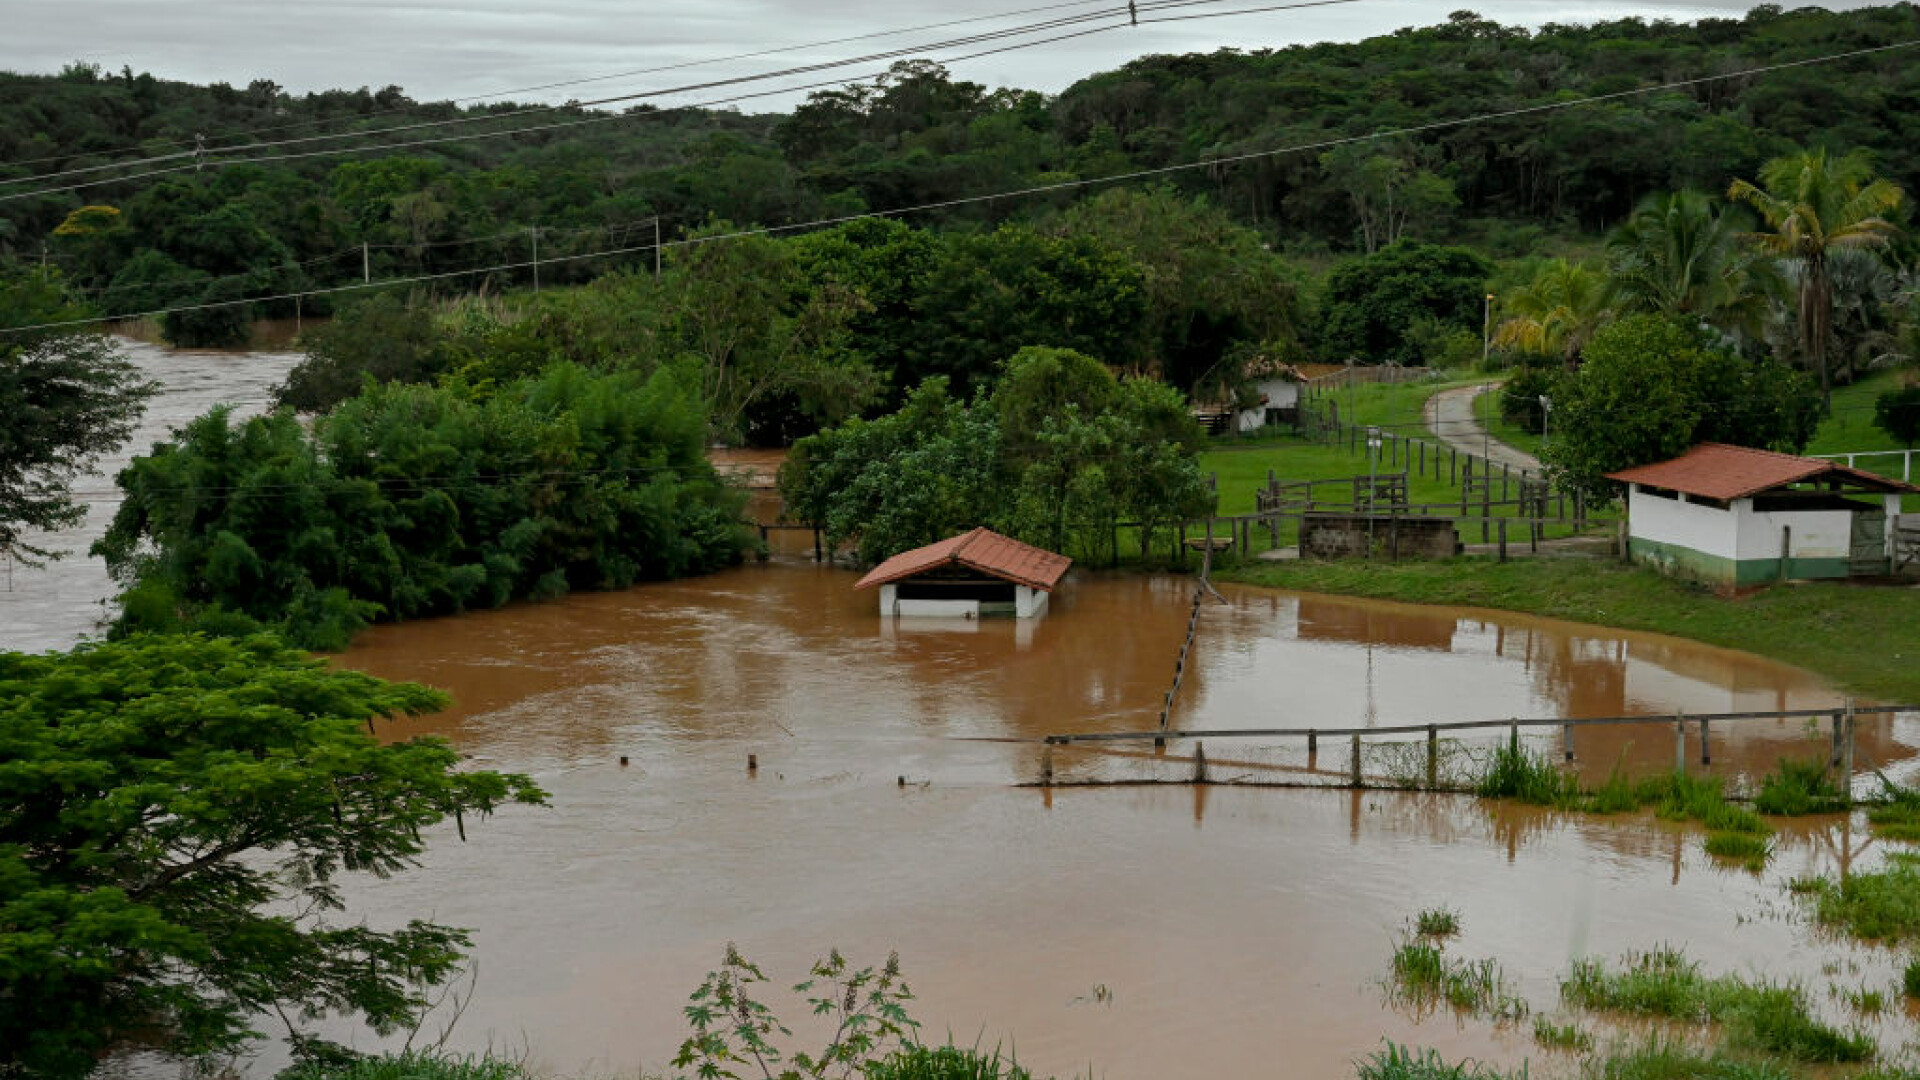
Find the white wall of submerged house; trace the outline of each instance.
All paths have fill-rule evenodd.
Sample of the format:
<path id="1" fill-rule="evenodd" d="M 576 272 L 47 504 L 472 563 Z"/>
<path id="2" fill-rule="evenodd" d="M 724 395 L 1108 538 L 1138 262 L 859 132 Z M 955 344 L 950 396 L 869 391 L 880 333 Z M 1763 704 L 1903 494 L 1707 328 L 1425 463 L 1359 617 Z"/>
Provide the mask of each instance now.
<path id="1" fill-rule="evenodd" d="M 1008 615 L 1018 618 L 1034 618 L 1045 612 L 1049 601 L 1049 592 L 1022 585 L 1013 585 L 1011 605 L 985 602 L 975 599 L 941 599 L 901 598 L 897 584 L 880 585 L 879 612 L 884 617 L 921 617 L 971 619 Z"/>

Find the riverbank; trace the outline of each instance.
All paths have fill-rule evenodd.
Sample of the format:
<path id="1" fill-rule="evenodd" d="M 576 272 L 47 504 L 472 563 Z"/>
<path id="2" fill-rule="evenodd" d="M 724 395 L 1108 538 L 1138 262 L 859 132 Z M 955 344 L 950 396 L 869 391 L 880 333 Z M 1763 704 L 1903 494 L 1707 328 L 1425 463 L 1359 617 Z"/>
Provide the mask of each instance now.
<path id="1" fill-rule="evenodd" d="M 1757 654 L 1806 668 L 1861 696 L 1897 703 L 1920 701 L 1920 588 L 1806 583 L 1772 587 L 1750 595 L 1727 598 L 1647 570 L 1603 560 L 1569 557 L 1509 561 L 1470 556 L 1429 562 L 1267 562 L 1215 569 L 1214 579 L 1268 587 L 1432 604 L 1460 605 L 1514 611 L 1607 626 L 1664 633 Z"/>

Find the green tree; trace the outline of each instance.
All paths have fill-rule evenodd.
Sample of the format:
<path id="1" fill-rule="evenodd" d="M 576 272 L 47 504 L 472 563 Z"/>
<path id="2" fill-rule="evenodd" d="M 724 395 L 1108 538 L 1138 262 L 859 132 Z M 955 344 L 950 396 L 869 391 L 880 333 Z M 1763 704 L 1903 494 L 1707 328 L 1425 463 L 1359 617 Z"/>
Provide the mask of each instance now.
<path id="1" fill-rule="evenodd" d="M 1896 184 L 1874 176 L 1870 154 L 1864 148 L 1835 158 L 1822 148 L 1770 160 L 1760 171 L 1759 184 L 1737 179 L 1728 196 L 1753 206 L 1771 231 L 1752 234 L 1759 247 L 1792 262 L 1798 269 L 1799 337 L 1802 355 L 1819 376 L 1823 409 L 1831 409 L 1831 380 L 1828 357 L 1832 303 L 1829 256 L 1847 248 L 1884 248 L 1899 229 L 1884 216 L 1899 208 L 1905 196 Z"/>
<path id="2" fill-rule="evenodd" d="M 155 388 L 122 357 L 110 337 L 91 327 L 33 327 L 88 317 L 90 311 L 66 302 L 57 279 L 44 273 L 0 280 L 0 403 L 0 526 L 0 552 L 33 563 L 50 553 L 24 541 L 24 529 L 52 530 L 77 523 L 85 510 L 71 495 L 70 482 L 100 456 L 124 443 Z"/>
<path id="3" fill-rule="evenodd" d="M 331 668 L 270 638 L 144 637 L 55 655 L 0 654 L 0 860 L 0 1074 L 84 1078 L 110 1050 L 133 1046 L 193 1059 L 242 1049 L 264 1013 L 285 1017 L 297 1047 L 304 1041 L 296 1020 L 329 1012 L 357 1014 L 380 1033 L 406 1023 L 428 1005 L 423 992 L 456 972 L 468 936 L 460 929 L 417 920 L 387 931 L 341 920 L 340 878 L 353 873 L 391 874 L 416 864 L 432 826 L 545 798 L 526 777 L 464 768 L 454 748 L 435 738 L 384 744 L 370 731 L 376 718 L 441 708 L 446 698 L 436 691 Z"/>
<path id="4" fill-rule="evenodd" d="M 1737 207 L 1720 205 L 1702 192 L 1684 191 L 1649 197 L 1607 239 L 1606 266 L 1616 299 L 1624 311 L 1694 317 L 1750 341 L 1759 341 L 1771 298 L 1781 283 L 1768 258 L 1745 242 L 1750 223 Z"/>
<path id="5" fill-rule="evenodd" d="M 436 376 L 451 363 L 446 340 L 434 324 L 431 310 L 384 293 L 342 310 L 335 317 L 304 337 L 306 357 L 289 372 L 284 383 L 274 391 L 277 403 L 304 412 L 323 411 L 358 393 L 365 379 L 381 382 L 422 382 Z"/>
<path id="6" fill-rule="evenodd" d="M 737 561 L 751 543 L 739 517 L 745 496 L 722 482 L 705 458 L 706 418 L 695 396 L 669 371 L 597 373 L 557 364 L 537 379 L 508 383 L 476 401 L 457 388 L 388 384 L 369 386 L 306 428 L 288 410 L 236 424 L 223 408 L 196 419 L 118 477 L 126 496 L 96 551 L 125 588 L 117 633 L 196 627 L 227 633 L 272 625 L 303 646 L 340 649 L 368 621 L 434 615 L 716 570 Z"/>
<path id="7" fill-rule="evenodd" d="M 1504 317 L 1493 332 L 1493 345 L 1533 355 L 1557 358 L 1569 369 L 1577 366 L 1583 348 L 1614 315 L 1610 287 L 1605 275 L 1583 264 L 1557 258 L 1541 266 L 1528 285 L 1508 293 L 1498 301 Z"/>
<path id="8" fill-rule="evenodd" d="M 1920 441 L 1920 385 L 1911 385 L 1880 394 L 1875 401 L 1874 424 L 1891 437 L 1910 448 Z"/>
<path id="9" fill-rule="evenodd" d="M 1453 328 L 1480 329 L 1486 284 L 1494 268 L 1485 258 L 1469 250 L 1403 241 L 1373 254 L 1340 265 L 1327 277 L 1321 351 L 1332 360 L 1352 358 L 1361 363 L 1418 364 L 1422 358 L 1409 330 L 1423 319 L 1432 319 Z"/>
<path id="10" fill-rule="evenodd" d="M 1541 456 L 1558 486 L 1583 491 L 1596 506 L 1611 499 L 1614 485 L 1605 479 L 1606 473 L 1674 457 L 1700 442 L 1714 441 L 1788 452 L 1802 450 L 1817 425 L 1819 409 L 1806 377 L 1773 360 L 1751 363 L 1713 342 L 1711 333 L 1692 321 L 1637 314 L 1620 319 L 1593 336 L 1579 370 L 1562 375 L 1553 389 L 1553 440 L 1541 449 Z"/>
<path id="11" fill-rule="evenodd" d="M 1259 232 L 1235 223 L 1229 214 L 1201 199 L 1184 197 L 1166 186 L 1143 190 L 1117 187 L 1077 204 L 1063 216 L 1069 230 L 1121 251 L 1141 269 L 1142 323 L 1150 368 L 1167 382 L 1190 393 L 1209 375 L 1221 371 L 1223 358 L 1236 343 L 1256 341 L 1291 352 L 1297 350 L 1307 328 L 1302 280 L 1264 245 Z"/>

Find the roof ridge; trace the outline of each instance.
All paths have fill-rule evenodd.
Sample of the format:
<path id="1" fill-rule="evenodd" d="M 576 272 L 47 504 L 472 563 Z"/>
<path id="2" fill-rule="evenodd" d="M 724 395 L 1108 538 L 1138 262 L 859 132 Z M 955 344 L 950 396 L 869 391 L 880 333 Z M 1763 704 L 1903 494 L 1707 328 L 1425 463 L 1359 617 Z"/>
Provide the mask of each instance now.
<path id="1" fill-rule="evenodd" d="M 1727 449 L 1750 454 L 1767 456 L 1805 462 L 1817 462 L 1825 460 L 1801 454 L 1794 454 L 1769 449 L 1715 441 L 1699 443 L 1693 449 L 1708 447 Z"/>

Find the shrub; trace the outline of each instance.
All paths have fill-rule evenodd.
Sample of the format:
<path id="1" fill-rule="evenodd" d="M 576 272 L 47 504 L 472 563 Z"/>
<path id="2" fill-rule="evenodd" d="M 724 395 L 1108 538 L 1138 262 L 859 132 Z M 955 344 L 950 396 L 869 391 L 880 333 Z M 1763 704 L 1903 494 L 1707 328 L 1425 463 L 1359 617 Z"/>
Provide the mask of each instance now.
<path id="1" fill-rule="evenodd" d="M 1767 776 L 1755 801 L 1755 808 L 1763 813 L 1790 816 L 1836 811 L 1844 805 L 1842 795 L 1824 766 L 1818 762 L 1782 759 L 1776 772 Z"/>

